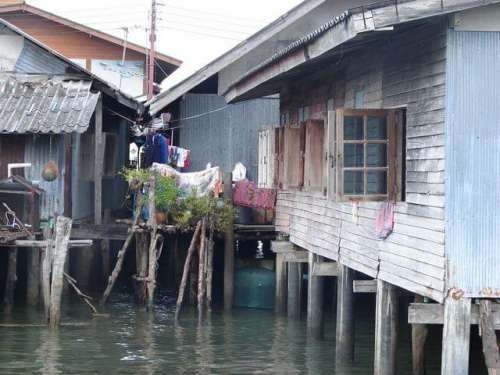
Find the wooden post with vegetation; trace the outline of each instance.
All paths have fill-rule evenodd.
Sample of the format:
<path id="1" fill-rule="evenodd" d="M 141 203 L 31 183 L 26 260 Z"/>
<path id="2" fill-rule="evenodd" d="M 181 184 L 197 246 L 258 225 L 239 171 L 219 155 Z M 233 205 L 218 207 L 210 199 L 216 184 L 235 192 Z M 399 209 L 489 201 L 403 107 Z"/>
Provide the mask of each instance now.
<path id="1" fill-rule="evenodd" d="M 14 300 L 15 287 L 17 279 L 17 265 L 18 247 L 13 247 L 8 249 L 8 266 L 4 298 L 4 304 L 3 309 L 5 314 L 10 314 L 13 308 Z"/>
<path id="2" fill-rule="evenodd" d="M 27 251 L 28 260 L 27 269 L 27 303 L 32 306 L 37 306 L 39 302 L 40 274 L 40 253 L 39 249 L 32 248 L 28 248 Z"/>
<path id="3" fill-rule="evenodd" d="M 428 332 L 427 325 L 423 324 L 412 324 L 412 349 L 413 371 L 413 375 L 425 375 L 425 357 L 424 352 L 425 344 Z M 424 298 L 416 293 L 414 301 L 416 303 L 420 303 L 424 302 Z"/>
<path id="4" fill-rule="evenodd" d="M 101 299 L 100 303 L 101 307 L 105 305 L 113 288 L 117 278 L 121 270 L 126 251 L 129 248 L 133 238 L 134 238 L 134 234 L 132 230 L 128 236 L 122 248 L 118 253 L 117 257 L 117 261 L 113 271 L 108 281 L 107 287 Z M 135 215 L 132 226 L 133 229 L 137 224 L 141 215 L 143 206 L 144 204 L 142 190 L 142 186 L 139 186 L 137 191 L 136 202 L 137 200 Z"/>
<path id="5" fill-rule="evenodd" d="M 147 273 L 148 280 L 147 283 L 148 298 L 147 305 L 148 310 L 152 312 L 154 305 L 154 291 L 156 283 L 156 264 L 158 251 L 157 246 L 160 242 L 157 238 L 157 234 L 158 226 L 156 218 L 156 186 L 157 188 L 156 173 L 152 170 L 149 175 L 148 182 L 149 187 L 148 194 L 149 216 L 147 223 L 151 229 L 149 250 L 146 254 L 145 260 L 149 259 L 149 265 Z M 163 237 L 161 237 L 161 246 L 163 246 Z M 147 251 L 147 247 L 143 248 Z"/>
<path id="6" fill-rule="evenodd" d="M 233 223 L 230 223 L 226 231 L 225 236 L 224 265 L 224 310 L 230 310 L 233 308 L 234 284 L 234 228 Z M 232 204 L 232 195 L 233 191 L 232 186 L 232 172 L 224 173 L 223 181 L 224 187 L 224 198 L 227 204 Z"/>
<path id="7" fill-rule="evenodd" d="M 209 237 L 207 250 L 208 252 L 207 257 L 206 280 L 207 302 L 207 311 L 211 312 L 212 297 L 212 293 L 213 285 L 212 287 L 213 273 L 214 247 L 214 231 L 215 227 L 214 218 L 212 214 L 209 223 Z"/>
<path id="8" fill-rule="evenodd" d="M 469 357 L 470 335 L 471 313 L 471 298 L 462 298 L 459 292 L 455 293 L 452 289 L 445 300 L 444 307 L 444 320 L 443 335 L 442 352 L 441 375 L 467 375 L 469 372 Z"/>
<path id="9" fill-rule="evenodd" d="M 480 331 L 482 339 L 483 351 L 488 372 L 488 375 L 500 375 L 500 357 L 495 330 L 493 325 L 491 313 L 491 301 L 483 298 L 479 303 L 479 309 Z"/>
<path id="10" fill-rule="evenodd" d="M 398 300 L 397 287 L 379 279 L 377 285 L 376 308 L 375 347 L 374 375 L 396 375 L 396 363 L 398 320 Z"/>
<path id="11" fill-rule="evenodd" d="M 320 256 L 309 251 L 309 260 L 308 293 L 307 316 L 307 327 L 308 337 L 315 340 L 322 340 L 324 337 L 324 303 L 323 299 L 324 283 L 324 277 L 320 276 L 314 276 L 313 273 L 314 265 L 320 261 Z"/>
<path id="12" fill-rule="evenodd" d="M 193 252 L 195 248 L 197 239 L 199 236 L 201 228 L 201 221 L 198 221 L 197 225 L 192 238 L 187 254 L 184 266 L 182 278 L 180 286 L 179 291 L 177 302 L 175 316 L 175 321 L 178 321 L 184 297 L 185 290 L 192 256 Z"/>
<path id="13" fill-rule="evenodd" d="M 198 323 L 200 324 L 203 319 L 204 304 L 205 276 L 205 266 L 206 244 L 206 218 L 202 218 L 201 236 L 199 252 L 199 258 L 198 281 L 198 293 L 197 297 L 198 303 Z"/>
<path id="14" fill-rule="evenodd" d="M 55 327 L 60 326 L 60 315 L 61 313 L 60 309 L 63 284 L 64 267 L 68 251 L 69 240 L 71 232 L 72 220 L 63 216 L 59 216 L 57 219 L 56 228 L 56 232 L 52 278 L 50 302 L 50 324 Z"/>
<path id="15" fill-rule="evenodd" d="M 339 264 L 338 288 L 337 293 L 337 314 L 336 337 L 336 363 L 350 363 L 354 362 L 354 327 L 355 323 L 354 314 L 354 294 L 353 289 L 354 271 L 346 266 Z"/>

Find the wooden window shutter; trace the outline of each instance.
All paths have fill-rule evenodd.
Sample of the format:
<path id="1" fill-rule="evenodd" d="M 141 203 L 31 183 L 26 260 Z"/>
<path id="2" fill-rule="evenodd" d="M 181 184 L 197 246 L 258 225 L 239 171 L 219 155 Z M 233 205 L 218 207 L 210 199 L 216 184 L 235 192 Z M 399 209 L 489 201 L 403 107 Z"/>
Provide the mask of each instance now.
<path id="1" fill-rule="evenodd" d="M 325 179 L 324 172 L 326 168 L 325 143 L 325 121 L 322 119 L 316 119 L 314 120 L 308 120 L 305 124 L 305 141 L 304 174 L 304 189 L 307 190 L 324 192 L 325 186 Z"/>
<path id="2" fill-rule="evenodd" d="M 304 127 L 300 126 L 285 126 L 283 129 L 283 163 L 284 167 L 283 174 L 283 189 L 298 189 L 303 186 L 304 166 L 304 150 L 305 144 Z"/>
<path id="3" fill-rule="evenodd" d="M 338 147 L 337 142 L 336 111 L 329 111 L 327 121 L 327 151 L 327 166 L 325 171 L 326 173 L 326 185 L 328 198 L 332 200 L 337 200 L 337 151 Z"/>

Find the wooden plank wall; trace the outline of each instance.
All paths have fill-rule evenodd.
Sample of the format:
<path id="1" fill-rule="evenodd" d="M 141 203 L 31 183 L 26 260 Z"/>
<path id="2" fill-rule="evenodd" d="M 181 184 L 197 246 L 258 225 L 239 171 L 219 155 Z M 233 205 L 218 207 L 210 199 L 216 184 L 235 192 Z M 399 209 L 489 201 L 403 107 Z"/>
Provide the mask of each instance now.
<path id="1" fill-rule="evenodd" d="M 442 303 L 444 290 L 445 261 L 444 232 L 444 120 L 446 49 L 446 23 L 443 19 L 433 23 L 393 37 L 390 43 L 385 43 L 366 49 L 362 55 L 344 62 L 345 76 L 345 108 L 353 107 L 355 91 L 363 90 L 365 108 L 389 108 L 406 107 L 407 112 L 406 185 L 406 201 L 396 204 L 394 231 L 386 240 L 378 240 L 375 236 L 375 223 L 380 204 L 376 202 L 360 202 L 358 207 L 351 203 L 342 203 L 329 200 L 320 193 L 295 191 L 281 191 L 278 195 L 276 211 L 276 224 L 278 229 L 290 235 L 290 240 L 297 245 L 371 276 L 376 277 Z M 318 105 L 323 102 L 325 98 L 318 98 Z M 294 102 L 294 107 L 303 104 Z"/>

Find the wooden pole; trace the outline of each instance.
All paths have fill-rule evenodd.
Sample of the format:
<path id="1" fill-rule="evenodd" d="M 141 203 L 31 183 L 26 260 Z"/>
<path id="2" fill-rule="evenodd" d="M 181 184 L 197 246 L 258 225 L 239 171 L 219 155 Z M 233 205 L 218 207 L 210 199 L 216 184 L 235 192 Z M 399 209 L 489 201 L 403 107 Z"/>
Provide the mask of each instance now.
<path id="1" fill-rule="evenodd" d="M 214 249 L 214 239 L 213 241 L 215 225 L 214 221 L 215 221 L 212 215 L 209 222 L 209 232 L 210 230 L 209 236 L 207 260 L 206 279 L 207 301 L 207 311 L 211 311 L 212 297 L 212 293 L 213 285 L 212 287 L 213 277 L 213 271 Z"/>
<path id="2" fill-rule="evenodd" d="M 102 281 L 107 281 L 109 277 L 110 273 L 110 240 L 108 239 L 102 239 L 100 242 L 101 264 L 101 277 Z"/>
<path id="3" fill-rule="evenodd" d="M 94 316 L 104 316 L 102 313 L 101 315 L 91 302 L 92 298 L 82 293 L 76 285 L 76 280 L 72 278 L 66 273 L 64 273 L 64 276 L 70 286 L 74 289 L 78 296 L 80 296 L 89 307 L 92 311 Z"/>
<path id="4" fill-rule="evenodd" d="M 154 306 L 154 295 L 156 283 L 156 276 L 157 262 L 161 254 L 164 243 L 164 237 L 158 233 L 155 238 L 152 242 L 150 249 L 149 260 L 148 283 L 148 310 L 153 312 Z"/>
<path id="5" fill-rule="evenodd" d="M 423 324 L 412 324 L 412 349 L 413 371 L 413 375 L 425 375 L 425 351 L 424 351 L 426 339 L 428 334 L 427 325 Z M 424 303 L 424 297 L 417 294 L 415 296 L 414 303 Z"/>
<path id="6" fill-rule="evenodd" d="M 17 280 L 17 274 L 16 276 L 17 267 L 17 263 L 18 247 L 13 247 L 8 249 L 8 268 L 6 282 L 4 298 L 4 304 L 3 309 L 5 314 L 10 314 L 12 310 L 14 302 L 15 285 Z"/>
<path id="7" fill-rule="evenodd" d="M 117 261 L 114 269 L 108 281 L 107 287 L 101 299 L 100 303 L 101 307 L 105 305 L 113 288 L 117 278 L 120 272 L 122 267 L 125 254 L 131 243 L 135 233 L 131 232 L 127 238 L 122 248 L 119 252 L 117 256 Z M 142 191 L 142 187 L 139 185 L 137 192 L 137 200 L 135 216 L 133 222 L 132 227 L 136 226 L 142 213 L 142 209 L 144 204 Z"/>
<path id="8" fill-rule="evenodd" d="M 52 263 L 52 254 L 53 250 L 52 235 L 50 227 L 45 227 L 43 232 L 43 236 L 47 243 L 47 245 L 41 256 L 42 267 L 41 268 L 41 275 L 42 293 L 44 306 L 45 320 L 47 324 L 49 323 L 50 313 L 50 286 Z"/>
<path id="9" fill-rule="evenodd" d="M 336 346 L 336 363 L 350 363 L 354 362 L 354 328 L 355 323 L 354 314 L 354 294 L 353 290 L 354 272 L 353 270 L 339 263 L 338 271 L 339 271 L 338 281 L 337 302 Z"/>
<path id="10" fill-rule="evenodd" d="M 39 302 L 40 275 L 40 252 L 38 249 L 28 248 L 27 251 L 28 260 L 27 269 L 27 301 L 29 305 L 33 306 L 37 306 Z"/>
<path id="11" fill-rule="evenodd" d="M 289 319 L 294 320 L 300 320 L 300 296 L 301 292 L 300 288 L 301 280 L 301 263 L 295 262 L 285 262 L 286 267 L 288 268 L 287 303 L 287 315 Z"/>
<path id="12" fill-rule="evenodd" d="M 375 350 L 374 375 L 396 375 L 397 333 L 398 329 L 397 325 L 398 321 L 398 300 L 397 287 L 379 279 L 377 283 L 376 310 L 375 345 Z"/>
<path id="13" fill-rule="evenodd" d="M 320 261 L 320 256 L 319 256 L 309 251 L 309 266 L 308 289 L 308 299 L 307 322 L 307 327 L 308 337 L 315 340 L 322 340 L 324 337 L 324 303 L 323 299 L 324 283 L 324 278 L 321 276 L 314 276 L 313 271 L 314 265 Z"/>
<path id="14" fill-rule="evenodd" d="M 483 351 L 488 372 L 489 375 L 500 375 L 500 358 L 499 349 L 497 343 L 497 339 L 493 325 L 491 314 L 491 300 L 482 299 L 479 303 L 480 332 L 482 337 Z"/>
<path id="15" fill-rule="evenodd" d="M 200 233 L 201 227 L 201 221 L 198 221 L 190 246 L 188 250 L 185 263 L 181 282 L 178 297 L 176 308 L 175 317 L 175 321 L 177 322 L 179 318 L 180 311 L 182 306 L 187 280 L 187 278 L 189 271 L 191 259 L 196 243 L 198 237 Z"/>
<path id="16" fill-rule="evenodd" d="M 97 226 L 102 224 L 102 180 L 104 156 L 103 124 L 103 116 L 102 96 L 99 96 L 95 111 L 95 148 L 94 171 L 94 213 L 95 225 Z"/>
<path id="17" fill-rule="evenodd" d="M 224 310 L 230 310 L 233 308 L 234 286 L 234 230 L 233 223 L 231 223 L 226 231 L 225 236 L 224 266 Z M 224 195 L 226 204 L 232 204 L 232 172 L 224 173 L 223 184 L 224 182 Z"/>
<path id="18" fill-rule="evenodd" d="M 93 245 L 90 245 L 77 250 L 74 255 L 76 259 L 75 270 L 75 276 L 79 281 L 79 283 L 84 289 L 89 287 L 90 281 L 90 274 L 91 266 L 93 261 L 94 251 Z"/>
<path id="19" fill-rule="evenodd" d="M 60 309 L 63 284 L 64 265 L 65 265 L 68 249 L 68 245 L 71 232 L 72 220 L 63 216 L 59 216 L 57 219 L 56 228 L 56 233 L 54 253 L 53 269 L 50 302 L 50 322 L 53 327 L 56 327 L 60 325 L 61 313 Z"/>
<path id="20" fill-rule="evenodd" d="M 135 289 L 135 300 L 141 307 L 145 306 L 147 292 L 144 283 L 147 276 L 148 268 L 148 260 L 149 238 L 149 234 L 143 233 L 137 233 L 136 236 L 136 268 Z"/>
<path id="21" fill-rule="evenodd" d="M 148 292 L 148 302 L 147 307 L 150 312 L 153 312 L 154 302 L 154 293 L 156 282 L 156 263 L 159 255 L 158 245 L 163 246 L 163 236 L 161 236 L 161 241 L 157 236 L 157 231 L 158 227 L 156 217 L 156 172 L 151 171 L 148 178 L 149 190 L 148 192 L 149 196 L 148 202 L 149 206 L 149 213 L 148 224 L 152 229 L 148 254 L 149 263 L 147 288 Z"/>
<path id="22" fill-rule="evenodd" d="M 452 290 L 449 295 L 445 300 L 444 307 L 444 320 L 443 335 L 442 352 L 441 375 L 467 375 L 469 372 L 469 357 L 470 335 L 471 311 L 471 298 L 463 298 Z"/>
<path id="23" fill-rule="evenodd" d="M 287 305 L 287 264 L 283 262 L 283 253 L 279 252 L 280 253 L 276 253 L 275 267 L 276 273 L 276 285 L 275 308 L 275 312 L 280 315 L 285 314 Z"/>
<path id="24" fill-rule="evenodd" d="M 205 261 L 206 247 L 205 249 L 206 243 L 206 218 L 202 218 L 201 238 L 200 242 L 199 257 L 198 282 L 198 297 L 197 295 L 198 303 L 198 322 L 200 325 L 203 319 L 204 301 L 205 266 Z"/>

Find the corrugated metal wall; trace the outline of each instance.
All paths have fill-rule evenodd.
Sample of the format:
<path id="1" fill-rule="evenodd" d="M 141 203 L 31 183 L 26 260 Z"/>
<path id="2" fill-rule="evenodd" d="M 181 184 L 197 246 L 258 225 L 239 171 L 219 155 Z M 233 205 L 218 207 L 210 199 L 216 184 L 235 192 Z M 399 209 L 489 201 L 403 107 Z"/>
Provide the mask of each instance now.
<path id="1" fill-rule="evenodd" d="M 448 288 L 455 287 L 464 291 L 466 296 L 472 297 L 489 296 L 500 296 L 500 110 L 500 32 L 456 32 L 450 30 L 448 36 L 449 46 L 448 51 L 446 121 L 446 243 L 448 262 Z"/>
<path id="2" fill-rule="evenodd" d="M 247 169 L 247 178 L 256 181 L 258 176 L 258 157 L 259 131 L 279 126 L 279 99 L 257 99 L 229 106 L 223 109 L 226 105 L 224 98 L 214 94 L 187 94 L 181 102 L 180 118 L 187 118 L 220 109 L 222 109 L 196 118 L 180 121 L 180 146 L 191 150 L 192 163 L 188 171 L 203 170 L 209 162 L 214 166 L 220 166 L 223 171 L 232 171 L 236 162 L 242 162 Z"/>
<path id="3" fill-rule="evenodd" d="M 65 162 L 64 135 L 47 135 L 31 135 L 25 146 L 25 162 L 32 163 L 31 167 L 25 169 L 25 175 L 28 180 L 34 181 L 38 181 L 41 188 L 45 190 L 42 194 L 40 202 L 41 216 L 41 220 L 47 220 L 57 212 L 60 216 L 64 210 L 64 186 Z M 57 163 L 59 170 L 59 177 L 50 183 L 42 179 L 42 174 L 43 169 L 51 159 Z"/>

